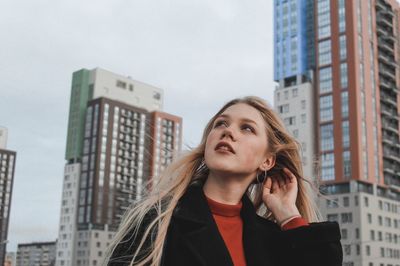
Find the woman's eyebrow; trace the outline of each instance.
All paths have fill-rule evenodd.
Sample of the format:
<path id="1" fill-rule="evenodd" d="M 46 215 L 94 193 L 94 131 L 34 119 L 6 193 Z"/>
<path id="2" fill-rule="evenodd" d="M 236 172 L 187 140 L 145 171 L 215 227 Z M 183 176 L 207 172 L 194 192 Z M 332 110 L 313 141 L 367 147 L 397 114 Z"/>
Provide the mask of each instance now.
<path id="1" fill-rule="evenodd" d="M 251 123 L 257 126 L 259 125 L 253 120 L 248 118 L 240 118 L 239 120 L 243 122 L 246 122 Z M 221 117 L 229 119 L 232 118 L 228 115 L 226 114 L 222 114 L 218 116 L 218 118 Z"/>

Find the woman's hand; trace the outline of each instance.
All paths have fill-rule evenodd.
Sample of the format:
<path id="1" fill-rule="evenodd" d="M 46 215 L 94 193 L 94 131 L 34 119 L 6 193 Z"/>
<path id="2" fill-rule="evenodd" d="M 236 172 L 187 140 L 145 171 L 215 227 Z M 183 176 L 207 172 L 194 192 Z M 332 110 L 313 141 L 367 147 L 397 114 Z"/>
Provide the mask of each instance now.
<path id="1" fill-rule="evenodd" d="M 297 178 L 294 175 L 289 169 L 285 168 L 283 170 L 285 174 L 280 176 L 268 177 L 264 183 L 263 188 L 263 202 L 272 213 L 279 224 L 289 218 L 300 214 L 296 206 L 296 201 L 298 190 Z"/>

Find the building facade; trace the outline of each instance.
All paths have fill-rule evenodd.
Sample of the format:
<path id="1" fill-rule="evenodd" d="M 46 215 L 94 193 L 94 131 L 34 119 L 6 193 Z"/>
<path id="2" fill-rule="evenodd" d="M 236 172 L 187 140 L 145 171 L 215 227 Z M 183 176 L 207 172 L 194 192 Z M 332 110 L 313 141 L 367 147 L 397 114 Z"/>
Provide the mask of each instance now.
<path id="1" fill-rule="evenodd" d="M 56 242 L 38 242 L 36 243 L 18 244 L 17 253 L 17 266 L 51 266 L 55 265 L 56 249 Z"/>
<path id="2" fill-rule="evenodd" d="M 76 245 L 75 245 L 77 237 L 77 217 L 78 209 L 77 200 L 78 198 L 81 163 L 71 163 L 65 165 L 64 172 L 61 206 L 61 210 L 59 226 L 59 231 L 57 245 L 57 251 L 56 255 L 57 261 L 57 265 L 73 265 L 76 257 Z"/>
<path id="3" fill-rule="evenodd" d="M 83 121 L 76 121 L 72 117 L 77 113 L 71 110 L 79 105 L 71 99 L 70 121 L 70 125 L 80 130 L 70 130 L 73 141 L 67 141 L 67 162 L 64 183 L 63 202 L 59 233 L 59 241 L 57 253 L 57 265 L 100 265 L 105 251 L 118 227 L 124 213 L 133 202 L 140 199 L 160 173 L 181 149 L 181 118 L 161 111 L 163 93 L 160 89 L 150 86 L 145 86 L 135 81 L 123 79 L 118 75 L 96 69 L 94 78 L 95 84 L 89 83 L 82 87 L 77 87 L 75 82 L 76 76 L 85 76 L 87 71 L 74 72 L 72 88 L 72 95 L 84 95 L 93 88 L 94 93 L 88 93 L 89 97 L 81 97 L 86 99 L 86 107 L 80 111 L 84 114 Z M 103 88 L 111 88 L 111 84 L 115 84 L 115 96 L 112 90 L 107 90 L 108 94 L 104 93 Z M 136 93 L 133 97 L 129 97 L 124 93 Z M 122 86 L 126 90 L 119 96 Z M 74 132 L 80 132 L 78 136 L 74 136 Z"/>
<path id="4" fill-rule="evenodd" d="M 71 89 L 70 106 L 68 126 L 66 152 L 66 161 L 80 160 L 82 155 L 82 150 L 86 112 L 88 101 L 102 97 L 118 101 L 151 111 L 156 110 L 162 110 L 163 106 L 163 91 L 153 86 L 108 71 L 100 68 L 91 70 L 83 69 L 73 73 Z"/>
<path id="5" fill-rule="evenodd" d="M 7 238 L 8 236 L 9 219 L 13 186 L 16 158 L 16 151 L 6 150 L 7 138 L 7 129 L 3 127 L 0 127 L 0 218 L 0 263 L 4 264 L 5 257 L 6 253 L 6 245 L 8 242 Z"/>
<path id="6" fill-rule="evenodd" d="M 313 17 L 305 23 L 299 18 L 298 9 L 305 2 L 298 0 L 275 0 L 275 46 L 279 47 L 286 42 L 286 47 L 275 50 L 275 77 L 280 86 L 276 93 L 285 88 L 289 77 L 297 73 L 288 70 L 294 68 L 288 58 L 295 58 L 296 46 L 291 46 L 293 41 L 300 40 L 296 34 L 303 28 L 313 28 L 313 52 L 309 52 L 312 63 L 308 64 L 310 72 L 314 73 L 312 79 L 313 101 L 309 101 L 316 115 L 314 119 L 315 145 L 315 156 L 320 163 L 315 176 L 322 182 L 321 192 L 331 196 L 319 198 L 320 207 L 326 219 L 339 221 L 342 229 L 342 242 L 344 249 L 344 265 L 352 266 L 399 265 L 400 255 L 400 233 L 398 226 L 400 219 L 400 190 L 399 99 L 398 95 L 399 83 L 399 2 L 392 0 L 313 0 Z M 299 103 L 294 100 L 287 102 L 276 101 L 284 119 L 295 115 L 285 111 L 295 109 Z M 305 63 L 296 68 L 302 70 Z M 298 92 L 306 94 L 305 89 Z"/>

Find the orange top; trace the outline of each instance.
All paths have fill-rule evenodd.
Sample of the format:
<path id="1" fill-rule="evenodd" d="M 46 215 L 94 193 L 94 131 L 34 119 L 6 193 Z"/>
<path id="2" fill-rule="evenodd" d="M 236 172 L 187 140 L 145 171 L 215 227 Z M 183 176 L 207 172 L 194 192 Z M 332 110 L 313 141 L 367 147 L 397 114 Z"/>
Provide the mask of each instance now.
<path id="1" fill-rule="evenodd" d="M 243 231 L 243 222 L 240 213 L 242 206 L 242 202 L 236 205 L 232 205 L 224 204 L 217 202 L 211 199 L 207 198 L 208 203 L 211 211 L 220 233 L 231 256 L 234 266 L 246 266 L 246 263 L 242 239 Z"/>
<path id="2" fill-rule="evenodd" d="M 232 205 L 220 203 L 206 197 L 209 206 L 214 219 L 217 225 L 219 231 L 223 239 L 232 259 L 234 266 L 246 266 L 246 262 L 243 245 L 242 239 L 243 231 L 243 222 L 240 213 L 242 206 L 242 202 L 236 205 Z M 298 217 L 291 220 L 285 224 L 282 228 L 282 230 L 287 230 L 295 228 L 302 226 L 307 226 L 308 224 L 303 218 Z"/>

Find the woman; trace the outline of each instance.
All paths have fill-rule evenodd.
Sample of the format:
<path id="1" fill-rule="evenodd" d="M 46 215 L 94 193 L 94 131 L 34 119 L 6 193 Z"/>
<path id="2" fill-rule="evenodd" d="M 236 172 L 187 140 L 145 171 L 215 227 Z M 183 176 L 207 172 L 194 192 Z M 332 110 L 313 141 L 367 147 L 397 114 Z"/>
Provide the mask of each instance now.
<path id="1" fill-rule="evenodd" d="M 309 193 L 308 182 L 303 178 L 298 144 L 287 132 L 276 114 L 258 97 L 246 97 L 228 102 L 208 123 L 199 146 L 169 166 L 158 183 L 143 201 L 135 205 L 125 216 L 114 241 L 110 246 L 107 261 L 108 265 L 125 265 L 210 266 L 214 265 L 283 266 L 290 265 L 325 266 L 342 265 L 342 253 L 339 228 L 337 222 L 323 222 L 317 223 L 319 215 Z"/>

